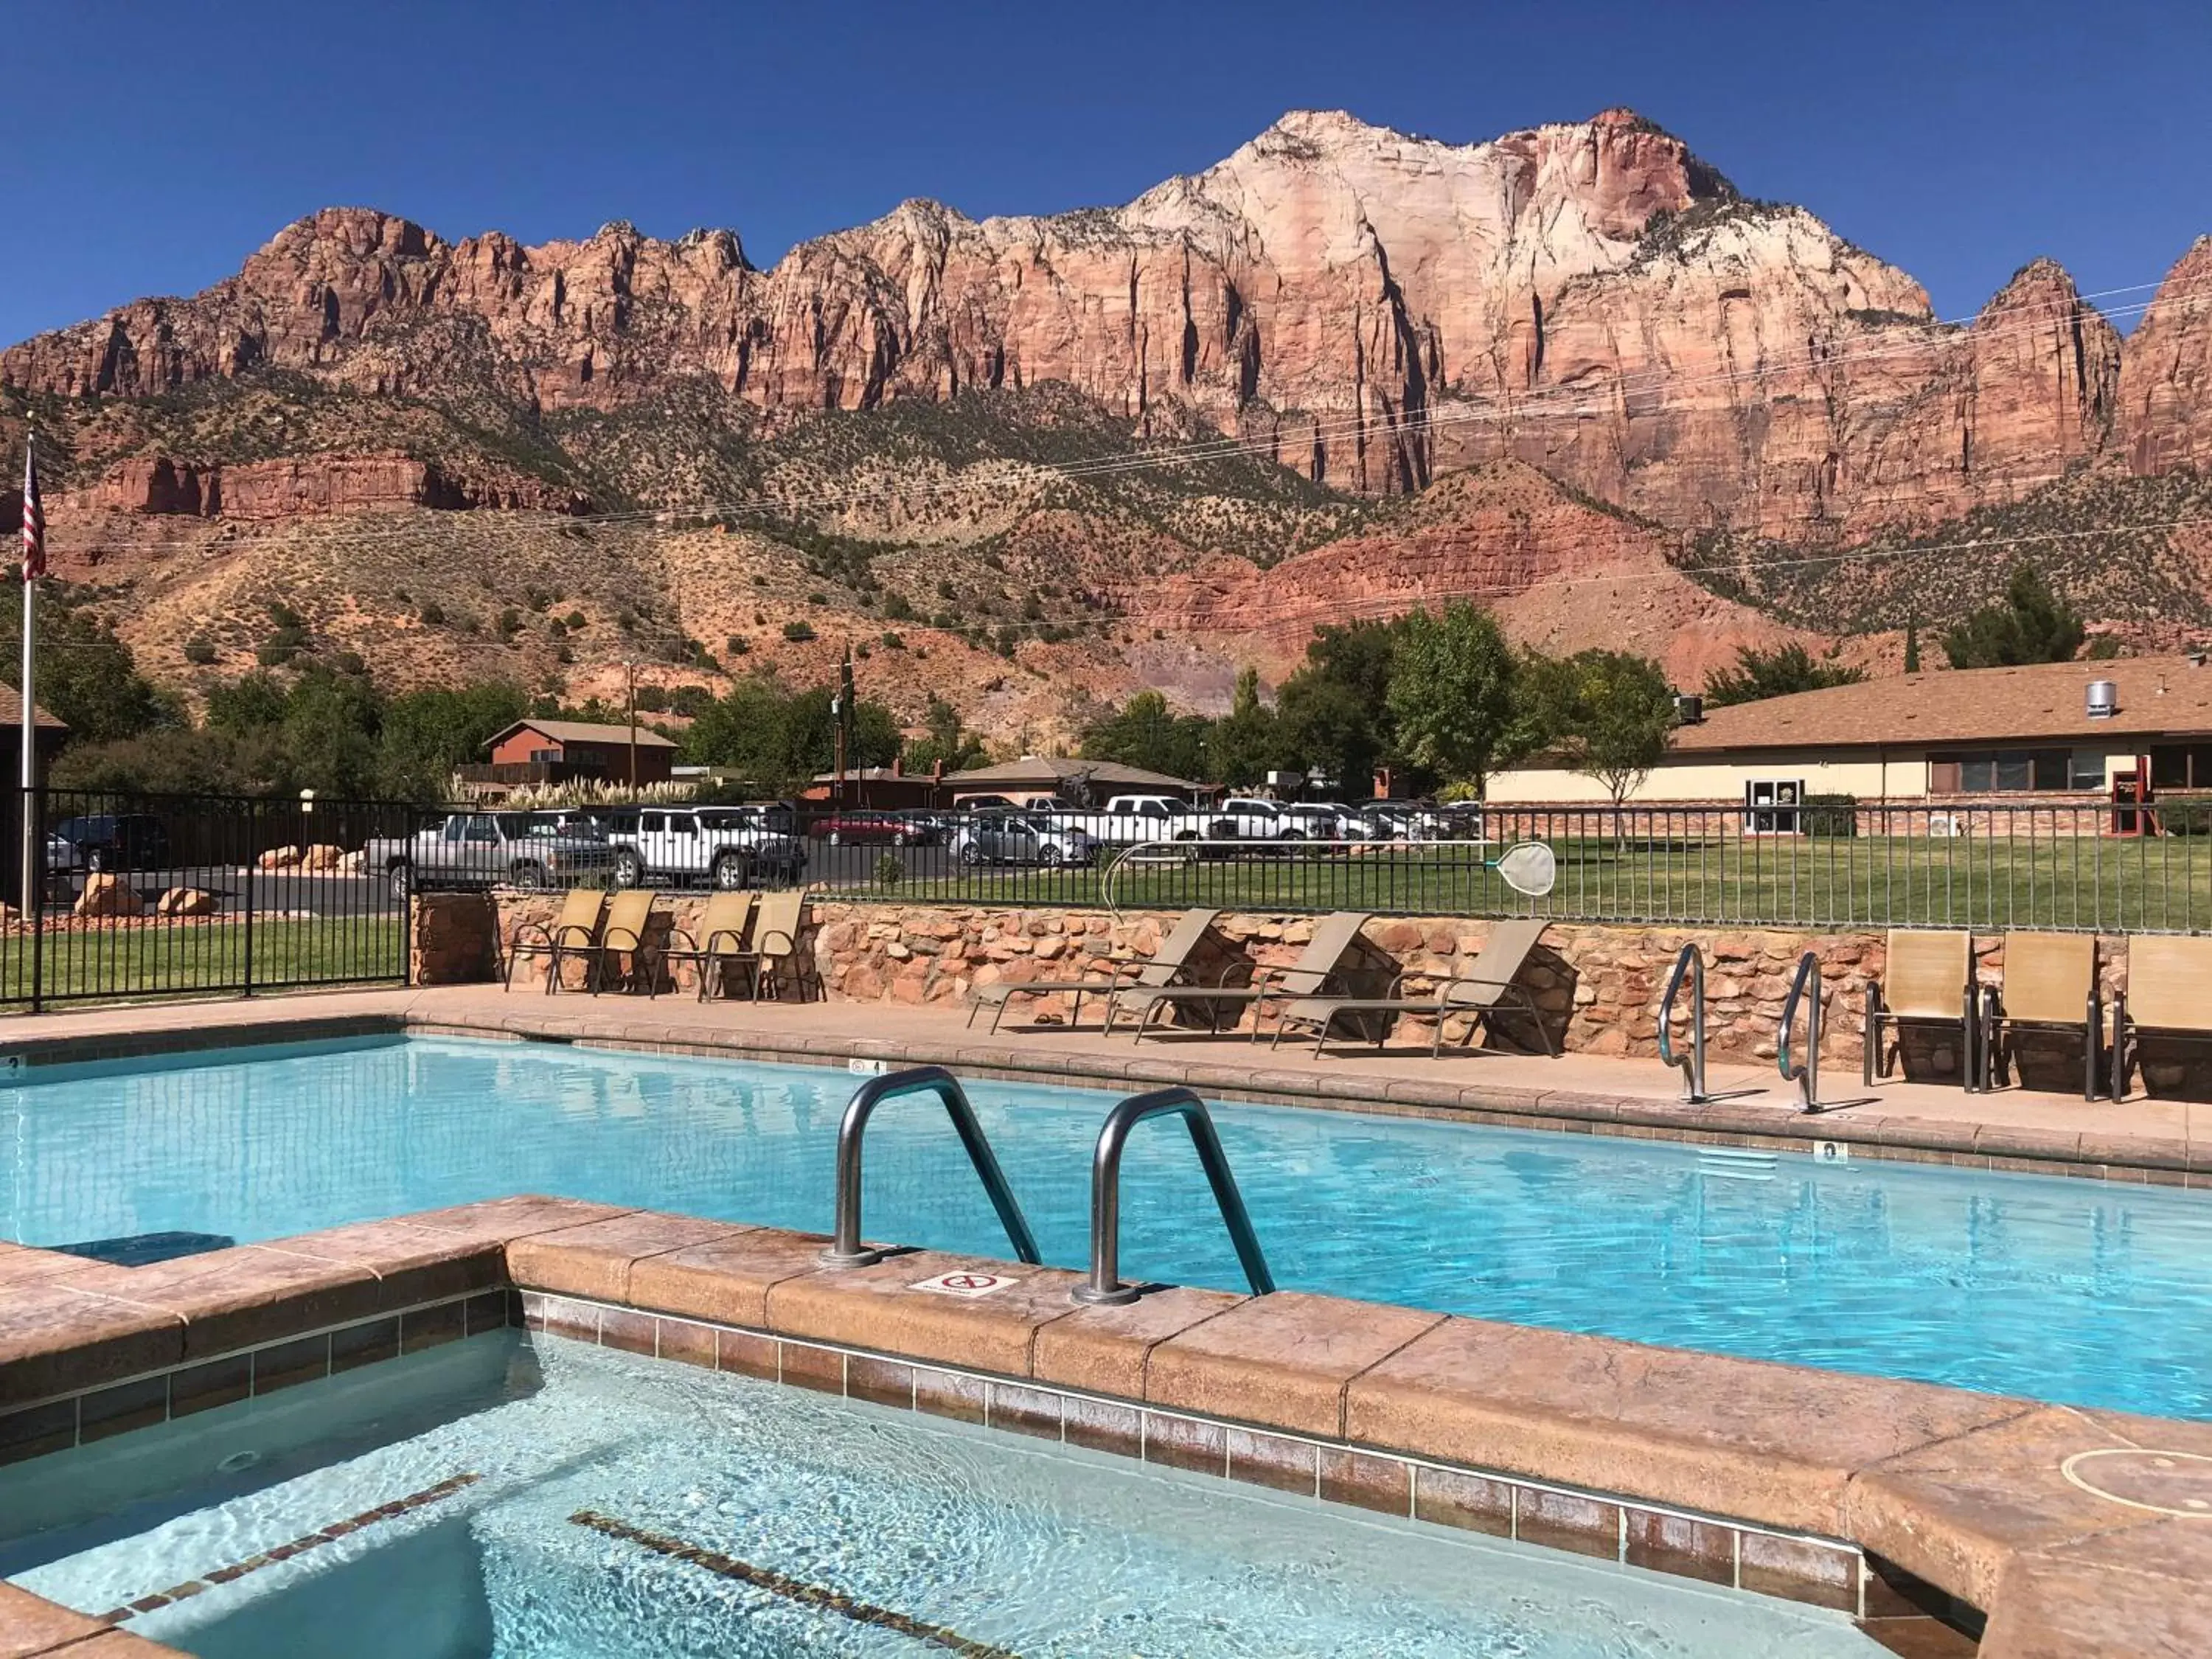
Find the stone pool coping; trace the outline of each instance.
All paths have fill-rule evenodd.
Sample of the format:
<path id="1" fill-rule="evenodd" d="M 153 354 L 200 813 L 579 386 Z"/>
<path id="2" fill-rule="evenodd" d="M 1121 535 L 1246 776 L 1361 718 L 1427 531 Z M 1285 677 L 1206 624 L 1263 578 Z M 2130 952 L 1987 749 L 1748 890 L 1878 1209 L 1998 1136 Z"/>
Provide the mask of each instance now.
<path id="1" fill-rule="evenodd" d="M 270 1004 L 185 1023 L 45 1031 L 0 1044 L 0 1065 L 18 1079 L 38 1067 L 273 1043 L 410 1035 L 531 1041 L 681 1055 L 821 1066 L 942 1064 L 966 1077 L 1114 1089 L 1184 1083 L 1213 1098 L 1471 1121 L 1494 1127 L 1613 1135 L 1808 1155 L 1832 1142 L 1855 1157 L 2212 1190 L 2212 1140 L 1866 1110 L 1805 1115 L 1780 1104 L 1723 1100 L 1695 1106 L 1662 1097 L 1456 1079 L 1444 1061 L 1434 1079 L 1356 1070 L 1356 1062 L 1333 1062 L 1325 1069 L 1285 1065 L 1269 1050 L 1228 1038 L 1187 1058 L 1192 1045 L 1093 1054 L 977 1036 L 947 1015 L 943 1033 L 901 1038 L 758 1026 L 754 1004 L 688 1005 L 677 1000 L 476 994 L 468 989 L 363 994 L 360 1012 L 341 1007 L 343 994 L 303 999 L 296 1009 Z M 749 1023 L 728 1024 L 733 1008 Z"/>
<path id="2" fill-rule="evenodd" d="M 1656 1347 L 1291 1291 L 1260 1297 L 1164 1286 L 1128 1308 L 1078 1307 L 1066 1296 L 1078 1274 L 921 1250 L 853 1271 L 821 1268 L 818 1237 L 558 1199 L 519 1197 L 374 1222 L 131 1270 L 18 1246 L 0 1247 L 0 1460 L 15 1461 L 211 1404 L 210 1387 L 278 1388 L 492 1325 L 510 1324 L 995 1426 L 1832 1606 L 1878 1624 L 1941 1612 L 1971 1626 L 1985 1609 L 1987 1659 L 2212 1652 L 2212 1516 L 2185 1506 L 2212 1498 L 2212 1427 Z M 18 1595 L 0 1598 L 0 1659 L 54 1652 L 98 1659 L 163 1650 L 103 1630 L 53 1638 L 75 1616 Z M 992 1275 L 1002 1286 L 973 1299 L 917 1288 L 942 1273 Z"/>

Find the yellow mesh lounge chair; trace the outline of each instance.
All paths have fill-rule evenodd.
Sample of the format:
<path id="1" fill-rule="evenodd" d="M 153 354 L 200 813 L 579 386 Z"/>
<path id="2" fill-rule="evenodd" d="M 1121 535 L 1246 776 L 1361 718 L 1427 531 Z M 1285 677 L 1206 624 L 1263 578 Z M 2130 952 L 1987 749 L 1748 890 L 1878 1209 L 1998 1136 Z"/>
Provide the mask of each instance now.
<path id="1" fill-rule="evenodd" d="M 1980 1041 L 1985 1085 L 1994 1082 L 2002 1061 L 2012 1056 L 2011 1034 L 2021 1028 L 2069 1029 L 2081 1034 L 2084 1040 L 2083 1099 L 2095 1099 L 2103 1021 L 2098 972 L 2097 941 L 2089 934 L 2008 933 L 2004 937 L 2003 982 L 1984 990 Z"/>
<path id="2" fill-rule="evenodd" d="M 757 896 L 749 890 L 716 892 L 708 902 L 696 937 L 680 928 L 672 929 L 669 946 L 662 952 L 664 961 L 692 963 L 696 968 L 698 1000 L 708 1000 L 718 976 L 726 987 L 742 977 L 750 997 L 757 989 L 758 954 L 749 943 Z M 742 964 L 748 969 L 742 976 L 734 971 Z"/>
<path id="3" fill-rule="evenodd" d="M 801 1002 L 809 1000 L 810 988 L 817 998 L 823 991 L 818 969 L 802 944 L 811 889 L 796 888 L 772 892 L 760 901 L 754 931 L 754 948 L 758 958 L 757 995 L 773 990 L 780 972 L 798 988 Z"/>
<path id="4" fill-rule="evenodd" d="M 1047 981 L 1003 981 L 980 988 L 975 992 L 967 1024 L 971 1028 L 981 1006 L 995 1007 L 991 1031 L 996 1033 L 1011 999 L 1064 994 L 1073 998 L 1070 1025 L 1079 1020 L 1082 999 L 1085 994 L 1103 995 L 1110 1004 L 1115 992 L 1127 986 L 1161 988 L 1188 983 L 1193 978 L 1188 959 L 1220 913 L 1214 908 L 1195 908 L 1186 911 L 1149 960 L 1106 963 L 1103 977 Z"/>
<path id="5" fill-rule="evenodd" d="M 1342 960 L 1358 937 L 1368 913 L 1339 912 L 1322 919 L 1298 962 L 1289 969 L 1261 968 L 1246 987 L 1125 987 L 1111 994 L 1105 1028 L 1109 1034 L 1126 1005 L 1139 1013 L 1134 1041 L 1139 1042 L 1160 1013 L 1187 1004 L 1205 1004 L 1212 1030 L 1218 1034 L 1223 1007 L 1250 1004 L 1257 1013 L 1269 1000 L 1324 995 L 1336 981 Z M 1259 1035 L 1256 1018 L 1252 1038 Z"/>
<path id="6" fill-rule="evenodd" d="M 1410 998 L 1401 994 L 1409 975 L 1401 974 L 1382 997 L 1319 997 L 1301 999 L 1286 1006 L 1279 1015 L 1272 1046 L 1278 1046 L 1285 1030 L 1297 1027 L 1316 1032 L 1316 1055 L 1321 1054 L 1336 1022 L 1346 1015 L 1374 1016 L 1376 1048 L 1383 1048 L 1391 1022 L 1386 1016 L 1420 1012 L 1434 1018 L 1431 1057 L 1439 1055 L 1446 1019 L 1457 1014 L 1468 1017 L 1462 1043 L 1470 1046 L 1478 1024 L 1490 1029 L 1501 1006 L 1525 1014 L 1535 1028 L 1547 1054 L 1557 1058 L 1559 1052 L 1530 993 L 1515 981 L 1549 923 L 1540 918 L 1497 921 L 1468 972 L 1440 981 L 1430 995 Z"/>
<path id="7" fill-rule="evenodd" d="M 570 889 L 556 917 L 550 924 L 521 923 L 514 929 L 507 946 L 505 988 L 511 989 L 516 968 L 522 961 L 543 959 L 546 964 L 544 990 L 549 995 L 557 988 L 561 960 L 566 953 L 579 953 L 587 957 L 599 944 L 606 903 L 605 892 L 597 888 Z"/>
<path id="8" fill-rule="evenodd" d="M 1971 1092 L 1983 1085 L 1976 1043 L 1976 994 L 1971 936 L 1965 931 L 1889 931 L 1884 976 L 1868 983 L 1862 1079 L 1868 1087 L 1889 1073 L 1882 1046 L 1882 1026 L 1905 1023 L 1950 1024 L 1960 1033 L 1963 1086 Z"/>
<path id="9" fill-rule="evenodd" d="M 619 981 L 633 991 L 642 985 L 649 997 L 658 995 L 659 963 L 650 958 L 646 938 L 656 896 L 648 890 L 634 889 L 617 893 L 610 904 L 599 940 L 590 954 L 592 964 L 592 984 L 593 994 Z"/>
<path id="10" fill-rule="evenodd" d="M 2139 1045 L 2133 1035 L 2144 1032 L 2188 1040 L 2212 1041 L 2212 937 L 2131 935 L 2128 943 L 2128 981 L 2126 994 L 2114 997 L 2113 1053 L 2111 1068 L 2112 1099 L 2122 1099 L 2129 1074 L 2139 1060 Z"/>

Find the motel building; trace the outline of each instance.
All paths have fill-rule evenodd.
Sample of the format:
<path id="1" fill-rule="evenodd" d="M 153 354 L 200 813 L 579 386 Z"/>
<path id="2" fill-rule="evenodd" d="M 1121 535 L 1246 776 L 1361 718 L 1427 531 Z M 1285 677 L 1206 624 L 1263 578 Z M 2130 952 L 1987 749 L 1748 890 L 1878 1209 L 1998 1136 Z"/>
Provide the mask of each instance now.
<path id="1" fill-rule="evenodd" d="M 2212 794 L 2212 668 L 2200 654 L 1916 673 L 1707 710 L 1688 697 L 1665 759 L 1642 779 L 1624 804 L 1638 808 L 1739 808 L 1745 833 L 1799 833 L 1801 804 L 1923 809 L 1890 815 L 1887 827 L 1910 834 L 1971 833 L 1978 823 L 2021 819 L 2025 807 L 2051 829 L 2119 835 L 2160 834 L 2159 801 L 2185 794 Z M 1493 775 L 1486 796 L 1494 807 L 1608 805 L 1611 799 L 1601 781 L 1541 757 L 1529 765 Z"/>

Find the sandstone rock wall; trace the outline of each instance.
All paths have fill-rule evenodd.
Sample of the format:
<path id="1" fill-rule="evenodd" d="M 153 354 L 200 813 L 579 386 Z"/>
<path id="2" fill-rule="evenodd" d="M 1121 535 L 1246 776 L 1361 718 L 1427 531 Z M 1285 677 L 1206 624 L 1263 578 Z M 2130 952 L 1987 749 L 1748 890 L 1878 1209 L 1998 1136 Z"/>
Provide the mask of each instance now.
<path id="1" fill-rule="evenodd" d="M 1667 977 L 1683 944 L 1698 941 L 1707 951 L 1708 1050 L 1716 1059 L 1772 1062 L 1778 1018 L 1798 960 L 1808 948 L 1820 953 L 1828 1000 L 1823 1054 L 1832 1074 L 1824 1093 L 1842 1096 L 1859 1060 L 1865 987 L 1883 970 L 1881 933 L 1619 927 L 1565 923 L 1552 926 L 1520 980 L 1567 1051 L 1656 1060 L 1658 1013 Z M 832 1000 L 963 1009 L 981 986 L 1107 976 L 1113 963 L 1149 957 L 1176 917 L 1166 914 L 974 908 L 817 902 L 809 942 Z M 417 899 L 416 958 L 444 973 L 460 962 L 478 979 L 496 977 L 485 931 L 495 921 L 502 941 L 520 924 L 550 921 L 558 895 L 503 891 L 493 899 Z M 1417 992 L 1469 967 L 1488 934 L 1489 923 L 1464 918 L 1377 918 L 1364 928 L 1362 972 L 1378 987 L 1402 969 Z M 1291 966 L 1312 935 L 1313 916 L 1233 913 L 1221 918 L 1204 967 Z M 1933 1029 L 1912 1032 L 1904 1049 L 1906 1076 L 1955 1082 L 1961 1058 L 1954 1036 Z M 2031 1079 L 2038 1087 L 2078 1088 L 2079 1048 L 2030 1044 Z M 1016 1004 L 1007 1023 L 1066 1021 L 1072 999 L 1059 994 Z M 477 930 L 474 954 L 423 944 L 428 903 L 440 908 L 428 924 L 434 940 L 456 927 Z M 1507 1014 L 1486 1043 L 1534 1048 L 1536 1037 L 1523 1017 Z M 695 931 L 705 900 L 678 896 L 659 908 L 677 927 Z M 1979 979 L 2001 985 L 2003 966 L 1999 939 L 1977 941 Z M 2106 992 L 2125 988 L 2124 942 L 2102 945 Z M 1401 1020 L 1392 1043 L 1426 1043 L 1429 1026 L 1413 1018 Z M 678 963 L 662 983 L 686 994 L 696 988 L 690 966 Z M 1081 1016 L 1086 1025 L 1099 1018 L 1098 1003 L 1086 999 Z M 1250 1011 L 1237 1010 L 1240 1030 L 1250 1030 Z M 1674 1086 L 1654 1066 L 1653 1086 Z"/>
<path id="2" fill-rule="evenodd" d="M 2118 338 L 2056 265 L 2032 264 L 1966 330 L 1935 327 L 1921 288 L 1800 210 L 1745 202 L 1677 140 L 1623 110 L 1464 146 L 1408 137 L 1334 113 L 1293 112 L 1211 169 L 1170 180 L 1119 209 L 977 222 L 929 201 L 803 245 L 762 273 L 726 231 L 659 242 L 618 222 L 585 240 L 527 247 L 496 233 L 452 245 L 402 218 L 334 208 L 285 228 L 233 278 L 188 300 L 146 300 L 0 353 L 0 384 L 70 396 L 143 396 L 272 365 L 371 394 L 426 396 L 467 375 L 533 409 L 614 409 L 684 380 L 708 380 L 760 410 L 846 410 L 1060 380 L 1140 421 L 1189 410 L 1316 477 L 1363 491 L 1411 490 L 1448 465 L 1514 456 L 1680 529 L 1722 520 L 1778 534 L 1940 514 L 2016 495 L 2084 457 L 2112 453 L 2148 470 L 2179 465 L 2212 447 L 2200 248 L 2183 262 L 2124 372 Z M 143 492 L 188 504 L 185 479 Z"/>
<path id="3" fill-rule="evenodd" d="M 428 463 L 402 455 L 324 455 L 239 464 L 198 464 L 161 455 L 125 459 L 88 485 L 60 495 L 57 504 L 67 510 L 269 521 L 401 507 L 461 510 L 479 507 L 578 513 L 590 510 L 588 496 L 520 475 L 485 478 L 456 477 Z"/>

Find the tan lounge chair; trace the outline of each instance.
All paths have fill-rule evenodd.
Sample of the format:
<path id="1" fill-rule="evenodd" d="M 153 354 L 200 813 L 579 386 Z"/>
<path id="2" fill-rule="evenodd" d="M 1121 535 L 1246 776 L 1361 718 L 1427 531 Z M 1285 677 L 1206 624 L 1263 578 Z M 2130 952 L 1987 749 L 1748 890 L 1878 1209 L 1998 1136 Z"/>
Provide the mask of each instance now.
<path id="1" fill-rule="evenodd" d="M 2212 938 L 2132 934 L 2129 939 L 2128 984 L 2126 993 L 2114 997 L 2111 1097 L 2116 1102 L 2124 1097 L 2128 1076 L 2139 1060 L 2140 1044 L 2136 1034 L 2146 1033 L 2193 1041 L 2212 1041 Z"/>
<path id="2" fill-rule="evenodd" d="M 1288 1005 L 1279 1016 L 1273 1046 L 1279 1045 L 1284 1032 L 1296 1026 L 1316 1032 L 1316 1055 L 1321 1054 L 1337 1021 L 1351 1015 L 1375 1017 L 1376 1049 L 1383 1048 L 1392 1021 L 1386 1017 L 1415 1012 L 1433 1018 L 1431 1057 L 1439 1055 L 1446 1018 L 1455 1015 L 1468 1016 L 1462 1044 L 1471 1045 L 1478 1024 L 1492 1030 L 1497 1012 L 1510 1002 L 1515 1012 L 1525 1012 L 1536 1029 L 1546 1052 L 1556 1059 L 1559 1052 L 1530 994 L 1515 981 L 1549 923 L 1542 919 L 1518 919 L 1497 921 L 1468 972 L 1443 981 L 1427 996 L 1410 997 L 1401 994 L 1405 981 L 1418 975 L 1400 974 L 1382 997 L 1309 997 Z"/>
<path id="3" fill-rule="evenodd" d="M 1993 1085 L 2002 1060 L 2011 1057 L 2014 1045 L 2007 1040 L 2001 1053 L 1998 1041 L 2021 1028 L 2069 1029 L 2081 1035 L 2084 1043 L 2083 1099 L 2094 1100 L 2103 1029 L 2096 939 L 2091 934 L 2006 933 L 2002 982 L 1984 991 L 1980 1038 L 1984 1086 Z"/>
<path id="4" fill-rule="evenodd" d="M 1889 1073 L 1882 1051 L 1882 1026 L 1905 1023 L 1949 1024 L 1960 1032 L 1963 1087 L 1972 1092 L 1983 1085 L 1977 1045 L 1976 990 L 1971 936 L 1964 931 L 1891 930 L 1887 934 L 1885 975 L 1867 984 L 1863 1079 L 1868 1087 Z"/>
<path id="5" fill-rule="evenodd" d="M 802 1002 L 809 1000 L 810 987 L 817 998 L 823 993 L 818 969 L 810 952 L 802 947 L 807 908 L 811 900 L 811 889 L 794 888 L 772 891 L 759 902 L 752 942 L 758 958 L 757 995 L 774 989 L 778 971 L 783 972 L 798 990 Z"/>
<path id="6" fill-rule="evenodd" d="M 1368 913 L 1338 912 L 1322 920 L 1297 963 L 1289 969 L 1261 968 L 1245 987 L 1123 987 L 1109 998 L 1105 1029 L 1109 1035 L 1126 1004 L 1139 1014 L 1133 1040 L 1139 1042 L 1160 1012 L 1191 1003 L 1207 1004 L 1210 1025 L 1218 1035 L 1222 1006 L 1249 1004 L 1257 1012 L 1268 1000 L 1324 994 L 1336 978 L 1341 960 L 1357 939 Z M 1253 1038 L 1258 1035 L 1256 1018 Z"/>
<path id="7" fill-rule="evenodd" d="M 510 990 L 517 965 L 526 960 L 543 959 L 546 963 L 545 993 L 550 995 L 558 987 L 559 968 L 565 955 L 587 959 L 599 945 L 606 906 L 605 891 L 596 888 L 574 888 L 567 893 L 560 912 L 550 924 L 524 922 L 515 927 L 507 945 L 504 988 Z"/>
<path id="8" fill-rule="evenodd" d="M 670 944 L 662 954 L 664 961 L 691 963 L 696 967 L 698 1000 L 708 1001 L 719 974 L 726 986 L 740 976 L 731 971 L 744 964 L 748 997 L 757 994 L 759 953 L 750 947 L 750 940 L 757 896 L 751 890 L 719 891 L 710 898 L 700 920 L 700 932 L 696 937 L 680 928 L 672 928 Z"/>
<path id="9" fill-rule="evenodd" d="M 971 1030 L 979 1009 L 988 1005 L 995 1009 L 991 1031 L 997 1032 L 1009 1001 L 1018 996 L 1035 997 L 1054 994 L 1072 995 L 1071 1026 L 1079 1019 L 1082 999 L 1085 994 L 1103 995 L 1110 1001 L 1115 991 L 1129 986 L 1164 988 L 1189 982 L 1189 957 L 1220 913 L 1215 908 L 1195 908 L 1187 910 L 1148 960 L 1113 962 L 1106 964 L 1107 976 L 1080 980 L 1002 981 L 979 988 L 973 995 L 968 1023 Z"/>
<path id="10" fill-rule="evenodd" d="M 619 982 L 633 992 L 642 985 L 650 997 L 658 995 L 659 963 L 649 958 L 647 935 L 656 896 L 650 890 L 633 889 L 617 893 L 609 904 L 605 925 L 595 945 L 562 950 L 562 956 L 579 955 L 591 962 L 590 981 L 593 994 Z"/>

